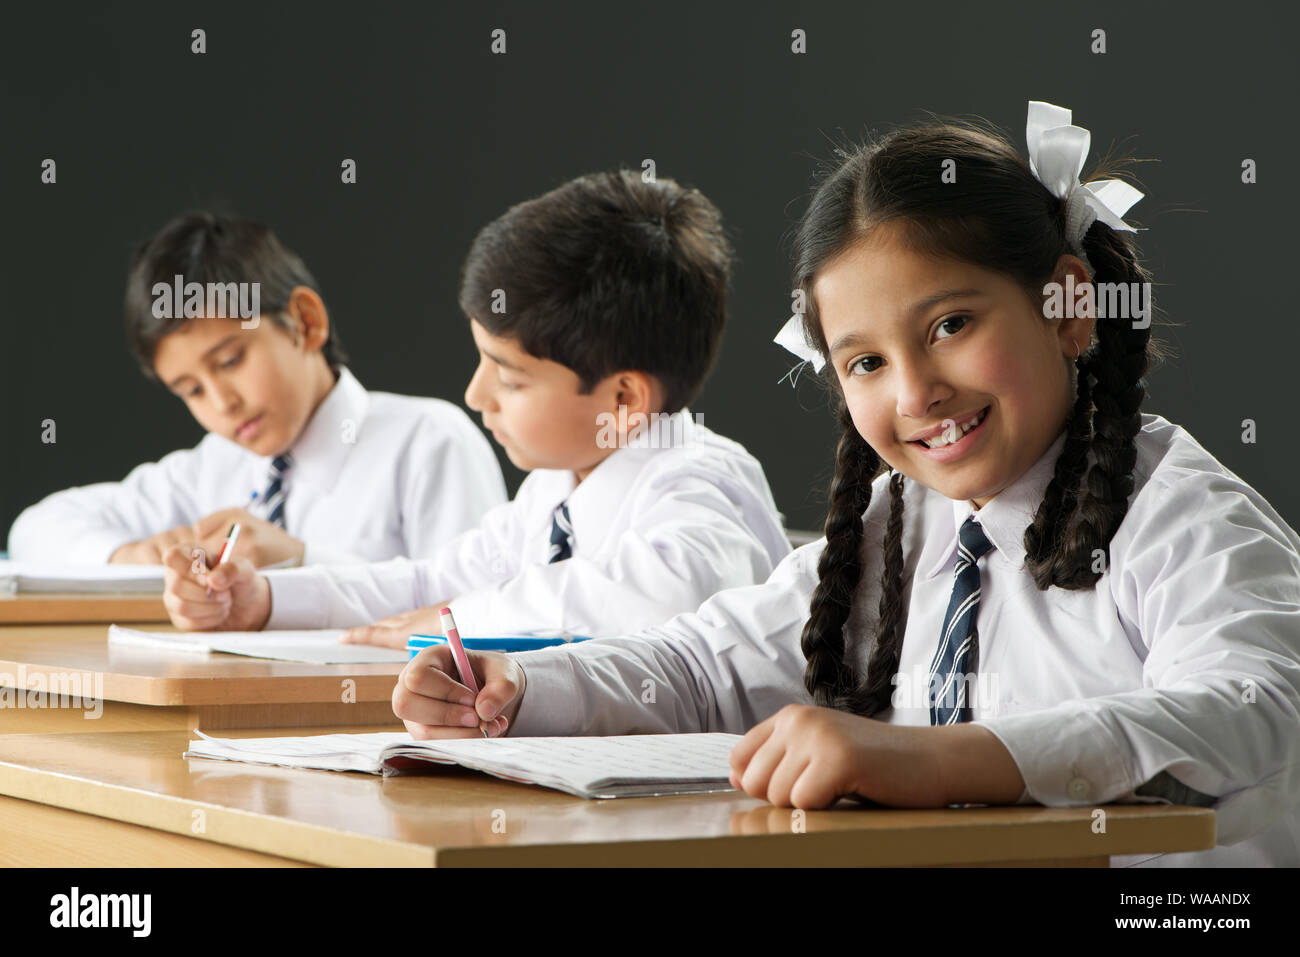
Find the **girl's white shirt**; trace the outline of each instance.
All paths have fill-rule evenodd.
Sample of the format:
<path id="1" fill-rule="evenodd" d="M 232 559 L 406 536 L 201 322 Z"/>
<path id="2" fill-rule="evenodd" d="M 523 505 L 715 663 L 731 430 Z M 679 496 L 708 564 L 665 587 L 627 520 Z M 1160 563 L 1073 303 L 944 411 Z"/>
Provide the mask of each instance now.
<path id="1" fill-rule="evenodd" d="M 1300 538 L 1257 491 L 1218 462 L 1188 432 L 1157 415 L 1143 413 L 1129 509 L 1109 548 L 1109 567 L 1094 589 L 1039 591 L 1024 568 L 1023 536 L 1043 497 L 1066 437 L 1064 432 L 1023 476 L 978 510 L 908 480 L 904 494 L 903 648 L 892 708 L 877 717 L 892 724 L 929 725 L 928 674 L 954 581 L 958 527 L 973 513 L 996 548 L 981 560 L 979 678 L 972 684 L 974 720 L 999 737 L 1027 782 L 1021 802 L 1067 807 L 1164 800 L 1133 793 L 1153 778 L 1216 798 L 1217 847 L 1205 852 L 1114 857 L 1111 865 L 1300 865 Z M 763 584 L 720 592 L 695 611 L 627 637 L 521 654 L 528 685 L 511 735 L 538 735 L 721 731 L 743 733 L 790 703 L 809 704 L 800 641 L 825 539 L 791 553 Z M 886 473 L 877 478 L 864 520 L 863 573 L 845 635 L 864 671 L 880 595 L 882 541 L 890 504 Z"/>

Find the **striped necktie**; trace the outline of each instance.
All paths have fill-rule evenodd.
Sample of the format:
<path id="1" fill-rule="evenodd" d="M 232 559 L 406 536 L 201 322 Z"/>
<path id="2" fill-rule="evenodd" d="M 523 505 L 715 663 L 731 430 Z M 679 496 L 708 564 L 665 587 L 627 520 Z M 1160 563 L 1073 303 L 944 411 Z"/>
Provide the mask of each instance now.
<path id="1" fill-rule="evenodd" d="M 285 475 L 293 463 L 291 454 L 285 453 L 274 458 L 271 464 L 268 486 L 262 498 L 262 511 L 268 521 L 285 529 L 284 511 L 287 492 L 284 481 Z"/>
<path id="2" fill-rule="evenodd" d="M 553 520 L 550 538 L 550 551 L 548 563 L 555 563 L 569 559 L 572 555 L 573 531 L 566 502 L 557 506 L 553 514 Z"/>
<path id="3" fill-rule="evenodd" d="M 954 587 L 946 614 L 940 639 L 932 664 L 929 684 L 931 725 L 951 725 L 972 720 L 971 709 L 967 700 L 968 671 L 973 664 L 971 651 L 976 632 L 975 621 L 981 594 L 978 560 L 993 547 L 972 514 L 959 529 L 958 557 Z"/>

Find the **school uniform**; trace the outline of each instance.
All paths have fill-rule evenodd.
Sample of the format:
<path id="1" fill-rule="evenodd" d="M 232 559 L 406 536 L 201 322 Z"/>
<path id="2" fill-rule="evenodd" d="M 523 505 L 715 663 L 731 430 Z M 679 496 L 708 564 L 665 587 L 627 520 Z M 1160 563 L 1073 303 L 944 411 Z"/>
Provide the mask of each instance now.
<path id="1" fill-rule="evenodd" d="M 659 419 L 624 447 L 613 451 L 579 484 L 572 471 L 534 470 L 525 478 L 514 500 L 489 512 L 474 530 L 467 531 L 425 560 L 267 572 L 273 602 L 268 628 L 346 627 L 367 624 L 386 616 L 448 600 L 462 635 L 515 635 L 525 632 L 559 632 L 598 637 L 656 624 L 697 605 L 717 590 L 764 580 L 790 549 L 761 465 L 740 444 L 713 433 L 685 410 Z"/>
<path id="2" fill-rule="evenodd" d="M 1216 809 L 1219 847 L 1204 852 L 1114 857 L 1111 865 L 1300 865 L 1300 538 L 1256 491 L 1214 459 L 1186 431 L 1157 415 L 1143 414 L 1129 511 L 1110 543 L 1110 566 L 1093 590 L 1038 589 L 1023 568 L 1023 534 L 1035 515 L 1065 440 L 1063 432 L 1035 465 L 979 511 L 908 480 L 904 494 L 904 643 L 892 705 L 879 719 L 897 724 L 930 725 L 933 719 L 926 689 L 964 562 L 958 533 L 973 514 L 991 548 L 978 562 L 978 679 L 972 683 L 971 715 L 1005 744 L 1027 783 L 1020 803 L 1090 807 L 1110 802 L 1203 803 Z M 743 733 L 789 703 L 809 704 L 800 643 L 825 539 L 792 553 L 765 584 L 720 593 L 695 612 L 629 637 L 520 655 L 529 686 L 511 735 L 603 734 L 717 731 Z M 889 512 L 888 475 L 878 476 L 864 521 L 863 575 L 845 633 L 864 670 L 880 595 L 881 544 Z M 652 704 L 629 692 L 650 679 L 657 688 Z"/>
<path id="3" fill-rule="evenodd" d="M 283 526 L 288 534 L 305 543 L 304 564 L 351 562 L 433 553 L 438 545 L 475 524 L 485 512 L 507 500 L 501 471 L 487 439 L 460 408 L 443 400 L 367 391 L 345 367 L 333 387 L 314 412 L 286 458 L 257 456 L 223 436 L 210 433 L 192 449 L 176 451 L 132 470 L 123 481 L 100 483 L 56 492 L 21 513 L 9 533 L 10 558 L 36 562 L 104 563 L 122 545 L 142 540 L 226 508 L 241 507 Z"/>

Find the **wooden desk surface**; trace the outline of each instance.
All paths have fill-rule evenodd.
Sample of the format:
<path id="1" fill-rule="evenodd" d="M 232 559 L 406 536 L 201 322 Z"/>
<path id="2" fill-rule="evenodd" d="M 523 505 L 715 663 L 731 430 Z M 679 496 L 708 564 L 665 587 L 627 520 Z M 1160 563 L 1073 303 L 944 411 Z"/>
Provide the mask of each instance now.
<path id="1" fill-rule="evenodd" d="M 112 623 L 157 622 L 161 623 L 170 621 L 160 595 L 98 595 L 49 593 L 45 594 L 22 594 L 14 596 L 0 596 L 0 625 L 17 624 L 92 622 Z"/>
<path id="2" fill-rule="evenodd" d="M 460 768 L 440 769 L 427 776 L 385 778 L 364 774 L 288 769 L 180 757 L 190 736 L 184 731 L 0 736 L 0 856 L 0 863 L 35 863 L 29 823 L 62 807 L 56 827 L 76 838 L 50 837 L 44 852 L 58 856 L 46 864 L 140 861 L 131 851 L 149 840 L 174 842 L 155 852 L 154 864 L 203 858 L 203 852 L 241 853 L 260 863 L 302 862 L 344 866 L 502 866 L 519 865 L 674 866 L 905 866 L 946 864 L 1100 862 L 1115 854 L 1209 849 L 1215 842 L 1215 816 L 1211 809 L 1154 805 L 1106 806 L 1106 833 L 1094 833 L 1092 808 L 1007 807 L 915 811 L 850 808 L 802 814 L 768 805 L 738 792 L 660 798 L 585 800 L 556 791 L 509 782 Z M 235 736 L 282 735 L 283 729 L 231 734 Z"/>
<path id="3" fill-rule="evenodd" d="M 0 695 L 4 688 L 46 692 L 75 685 L 77 693 L 97 699 L 91 706 L 31 704 L 10 694 L 0 701 L 0 733 L 95 732 L 173 728 L 298 727 L 347 724 L 384 724 L 402 730 L 391 709 L 391 695 L 401 663 L 324 665 L 278 661 L 217 653 L 201 654 L 108 645 L 106 624 L 0 625 Z M 172 625 L 142 624 L 144 630 L 173 631 Z"/>
<path id="4" fill-rule="evenodd" d="M 200 654 L 108 645 L 106 624 L 10 626 L 0 628 L 0 673 L 26 679 L 22 687 L 50 687 L 50 676 L 84 672 L 103 674 L 103 696 L 110 700 L 162 706 L 181 705 L 280 703 L 338 701 L 342 679 L 353 679 L 357 701 L 390 700 L 395 676 L 401 671 L 401 663 L 324 665 L 279 661 L 224 654 Z M 151 631 L 175 631 L 170 625 L 144 628 Z"/>

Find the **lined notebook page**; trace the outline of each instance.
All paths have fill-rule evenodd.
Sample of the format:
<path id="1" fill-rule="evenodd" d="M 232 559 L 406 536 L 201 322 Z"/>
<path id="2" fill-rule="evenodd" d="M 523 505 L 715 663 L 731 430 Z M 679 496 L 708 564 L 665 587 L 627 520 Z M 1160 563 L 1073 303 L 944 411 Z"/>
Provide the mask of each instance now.
<path id="1" fill-rule="evenodd" d="M 459 739 L 417 742 L 405 733 L 338 734 L 303 737 L 241 739 L 214 738 L 197 732 L 202 740 L 191 741 L 185 756 L 327 770 L 399 773 L 424 763 L 457 764 L 507 779 L 549 787 L 585 798 L 606 798 L 729 791 L 729 755 L 740 735 L 716 733 L 502 739 Z"/>
<path id="2" fill-rule="evenodd" d="M 542 785 L 589 799 L 690 793 L 729 790 L 729 753 L 742 736 L 722 732 L 592 737 L 549 737 L 423 741 L 391 746 L 383 754 L 386 770 L 391 770 L 401 757 L 446 760 L 504 778 Z"/>
<path id="3" fill-rule="evenodd" d="M 113 624 L 108 628 L 108 641 L 111 646 L 125 646 L 158 650 L 187 651 L 196 652 L 205 654 L 211 650 L 208 641 L 213 633 L 188 633 L 150 632 L 127 628 Z"/>
<path id="4" fill-rule="evenodd" d="M 147 648 L 157 650 L 181 650 L 201 653 L 218 652 L 254 657 L 317 664 L 354 663 L 402 663 L 408 660 L 408 652 L 370 645 L 340 644 L 341 630 L 234 632 L 150 632 L 110 625 L 108 640 L 111 645 Z"/>
<path id="5" fill-rule="evenodd" d="M 200 739 L 190 741 L 184 757 L 199 757 L 296 768 L 381 773 L 381 753 L 390 745 L 413 742 L 407 732 L 383 732 L 356 734 L 331 734 L 296 737 L 230 739 L 209 736 L 195 730 Z"/>

